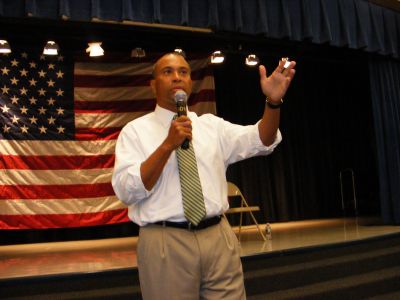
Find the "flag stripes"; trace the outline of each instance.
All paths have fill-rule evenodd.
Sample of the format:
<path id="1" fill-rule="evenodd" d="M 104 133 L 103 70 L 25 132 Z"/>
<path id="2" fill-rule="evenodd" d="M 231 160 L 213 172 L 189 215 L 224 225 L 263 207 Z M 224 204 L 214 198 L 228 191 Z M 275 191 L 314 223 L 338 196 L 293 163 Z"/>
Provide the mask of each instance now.
<path id="1" fill-rule="evenodd" d="M 152 77 L 153 63 L 150 59 L 142 62 L 111 55 L 103 60 L 75 59 L 59 56 L 51 58 L 34 54 L 13 52 L 11 56 L 0 56 L 0 111 L 2 115 L 0 126 L 0 229 L 33 229 L 90 226 L 128 222 L 126 207 L 116 198 L 111 185 L 111 179 L 115 157 L 114 152 L 116 140 L 123 126 L 130 121 L 153 110 L 156 104 L 149 82 Z M 216 112 L 214 81 L 211 68 L 207 64 L 207 60 L 198 57 L 189 61 L 192 69 L 193 92 L 188 102 L 190 109 L 200 114 Z"/>

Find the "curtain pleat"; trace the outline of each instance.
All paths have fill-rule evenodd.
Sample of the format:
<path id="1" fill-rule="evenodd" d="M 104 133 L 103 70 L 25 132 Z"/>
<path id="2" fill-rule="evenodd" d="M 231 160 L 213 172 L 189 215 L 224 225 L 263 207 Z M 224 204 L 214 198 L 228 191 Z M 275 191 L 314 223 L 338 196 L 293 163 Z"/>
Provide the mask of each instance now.
<path id="1" fill-rule="evenodd" d="M 135 10 L 132 4 L 132 1 L 128 0 L 122 0 L 122 19 L 125 20 L 134 20 L 135 18 L 135 13 L 138 14 L 137 18 L 139 22 L 140 16 L 140 11 L 138 12 Z"/>
<path id="2" fill-rule="evenodd" d="M 266 35 L 269 31 L 268 20 L 266 13 L 265 15 L 266 10 L 266 6 L 265 1 L 261 0 L 258 0 L 257 2 L 256 13 L 257 19 L 256 32 L 257 34 L 262 33 Z"/>
<path id="3" fill-rule="evenodd" d="M 153 22 L 157 23 L 161 23 L 162 22 L 161 11 L 161 5 L 160 0 L 152 0 L 153 6 L 153 14 L 152 18 Z"/>
<path id="4" fill-rule="evenodd" d="M 387 33 L 385 36 L 385 44 L 386 54 L 395 56 L 398 54 L 398 50 L 395 45 L 398 45 L 397 34 L 397 30 L 396 23 L 395 14 L 393 11 L 385 10 L 384 12 L 383 10 L 384 18 L 383 17 L 384 25 L 384 31 L 385 33 L 389 32 L 393 33 L 389 36 Z"/>
<path id="5" fill-rule="evenodd" d="M 346 8 L 345 6 L 347 2 L 348 3 L 352 4 L 352 2 L 347 0 L 344 4 L 342 0 L 338 0 L 337 2 L 338 8 L 339 24 L 338 28 L 340 33 L 339 33 L 337 41 L 337 45 L 342 47 L 345 46 L 350 46 L 351 48 L 350 28 L 350 22 L 354 20 L 348 16 L 354 11 L 349 11 L 349 6 L 348 4 Z M 352 23 L 351 25 L 353 25 L 353 21 Z M 357 47 L 352 47 L 355 48 Z"/>
<path id="6" fill-rule="evenodd" d="M 234 21 L 235 31 L 240 32 L 244 31 L 243 30 L 243 20 L 242 13 L 241 0 L 233 0 L 233 5 Z"/>
<path id="7" fill-rule="evenodd" d="M 319 44 L 322 43 L 327 43 L 331 41 L 332 41 L 332 36 L 330 28 L 329 17 L 327 11 L 326 5 L 324 0 L 316 0 L 314 4 L 315 4 L 313 11 L 314 12 L 313 17 L 315 18 L 314 21 L 314 34 L 313 41 Z"/>
<path id="8" fill-rule="evenodd" d="M 301 7 L 302 21 L 301 25 L 302 31 L 302 39 L 311 39 L 313 35 L 313 31 L 311 19 L 309 16 L 310 16 L 310 10 L 308 0 L 302 0 L 301 3 Z"/>
<path id="9" fill-rule="evenodd" d="M 179 24 L 184 26 L 189 24 L 189 7 L 188 0 L 181 0 L 181 23 Z"/>
<path id="10" fill-rule="evenodd" d="M 217 1 L 213 0 L 208 0 L 208 18 L 207 27 L 214 29 L 216 29 L 220 27 L 218 13 L 218 6 Z"/>
<path id="11" fill-rule="evenodd" d="M 30 16 L 36 16 L 38 15 L 37 10 L 38 10 L 38 6 L 36 2 L 36 0 L 27 0 L 25 3 L 25 15 Z"/>
<path id="12" fill-rule="evenodd" d="M 369 18 L 368 8 L 368 4 L 365 2 L 354 1 L 355 7 L 355 12 L 356 32 L 355 34 L 357 41 L 358 48 L 366 48 L 368 44 L 367 43 L 367 38 L 366 29 L 363 25 L 363 24 L 362 20 L 368 16 Z"/>
<path id="13" fill-rule="evenodd" d="M 284 37 L 291 38 L 292 34 L 291 26 L 289 9 L 287 4 L 287 0 L 282 0 L 280 5 L 281 11 L 282 21 L 281 19 L 282 24 L 282 28 L 281 26 L 282 32 L 282 36 L 280 37 Z"/>
<path id="14" fill-rule="evenodd" d="M 400 224 L 400 156 L 400 75 L 400 62 L 392 60 L 371 59 L 369 63 L 370 69 L 370 75 L 371 91 L 375 132 L 377 144 L 378 169 L 379 177 L 381 210 L 383 221 L 388 224 Z"/>

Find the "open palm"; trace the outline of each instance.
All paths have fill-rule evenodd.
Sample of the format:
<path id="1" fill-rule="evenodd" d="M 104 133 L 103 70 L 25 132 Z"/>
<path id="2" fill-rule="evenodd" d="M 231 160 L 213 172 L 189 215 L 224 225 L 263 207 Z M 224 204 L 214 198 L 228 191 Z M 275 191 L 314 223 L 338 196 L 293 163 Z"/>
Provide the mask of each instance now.
<path id="1" fill-rule="evenodd" d="M 285 61 L 281 60 L 276 68 L 271 75 L 267 77 L 267 72 L 265 67 L 261 65 L 259 68 L 260 78 L 260 82 L 261 88 L 265 96 L 272 102 L 278 103 L 282 99 L 286 92 L 293 78 L 295 73 L 295 68 L 296 62 L 292 61 L 287 68 L 284 68 Z"/>

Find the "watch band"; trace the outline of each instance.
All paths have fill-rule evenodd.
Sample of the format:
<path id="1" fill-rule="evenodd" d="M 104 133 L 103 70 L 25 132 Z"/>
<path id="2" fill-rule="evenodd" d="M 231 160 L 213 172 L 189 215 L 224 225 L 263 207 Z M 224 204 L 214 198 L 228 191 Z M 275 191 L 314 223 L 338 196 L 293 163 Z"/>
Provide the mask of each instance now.
<path id="1" fill-rule="evenodd" d="M 283 104 L 283 100 L 282 98 L 278 104 L 271 103 L 268 98 L 267 96 L 266 100 L 266 103 L 268 107 L 272 109 L 276 109 L 281 108 L 279 107 Z"/>

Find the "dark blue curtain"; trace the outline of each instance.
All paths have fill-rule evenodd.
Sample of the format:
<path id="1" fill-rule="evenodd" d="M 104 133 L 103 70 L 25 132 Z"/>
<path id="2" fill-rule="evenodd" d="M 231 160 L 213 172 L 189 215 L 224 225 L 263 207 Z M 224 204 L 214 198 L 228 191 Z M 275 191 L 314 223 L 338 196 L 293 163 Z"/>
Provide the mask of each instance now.
<path id="1" fill-rule="evenodd" d="M 370 60 L 369 64 L 370 70 L 370 74 L 371 94 L 377 144 L 378 164 L 381 206 L 382 217 L 385 223 L 392 224 L 400 224 L 400 63 L 397 61 L 384 60 L 375 58 Z"/>
<path id="2" fill-rule="evenodd" d="M 364 0 L 208 0 L 116 0 L 112 1 L 102 0 L 0 0 L 0 16 L 7 17 L 27 17 L 57 19 L 66 19 L 80 21 L 90 21 L 94 19 L 118 21 L 132 21 L 209 28 L 219 31 L 237 32 L 274 38 L 284 38 L 295 41 L 309 40 L 317 44 L 326 43 L 333 46 L 345 47 L 373 52 L 399 58 L 400 32 L 400 14 L 392 10 L 383 8 Z"/>

